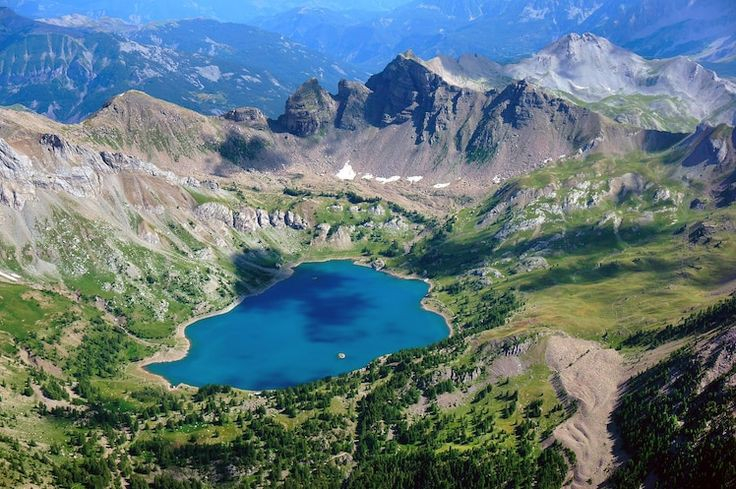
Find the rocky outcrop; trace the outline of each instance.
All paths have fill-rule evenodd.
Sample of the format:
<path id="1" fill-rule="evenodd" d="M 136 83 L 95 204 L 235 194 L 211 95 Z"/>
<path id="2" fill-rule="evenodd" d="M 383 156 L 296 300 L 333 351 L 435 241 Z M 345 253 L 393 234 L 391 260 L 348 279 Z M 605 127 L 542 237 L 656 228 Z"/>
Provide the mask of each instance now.
<path id="1" fill-rule="evenodd" d="M 549 265 L 547 261 L 544 257 L 538 256 L 530 256 L 521 258 L 517 264 L 511 269 L 515 273 L 527 273 L 536 270 L 544 269 L 548 269 Z"/>
<path id="2" fill-rule="evenodd" d="M 287 100 L 284 113 L 278 120 L 286 131 L 297 136 L 304 137 L 316 134 L 321 130 L 333 125 L 338 108 L 338 104 L 329 93 L 320 86 L 317 78 L 312 78 L 306 82 Z"/>
<path id="3" fill-rule="evenodd" d="M 327 239 L 327 243 L 339 249 L 345 249 L 349 248 L 352 244 L 352 240 L 351 235 L 355 228 L 351 226 L 339 226 L 334 233 L 331 234 Z"/>
<path id="4" fill-rule="evenodd" d="M 196 187 L 196 181 L 188 177 L 180 177 L 171 171 L 163 170 L 151 163 L 142 160 L 137 157 L 117 152 L 110 152 L 104 151 L 100 153 L 102 160 L 109 169 L 116 173 L 123 171 L 143 173 L 152 176 L 162 178 L 169 183 L 173 185 L 185 185 L 192 186 L 194 183 Z"/>
<path id="5" fill-rule="evenodd" d="M 611 179 L 609 189 L 609 196 L 615 199 L 620 203 L 624 201 L 629 195 L 638 195 L 645 191 L 646 181 L 641 175 L 634 173 L 627 173 L 619 177 L 615 177 Z"/>
<path id="6" fill-rule="evenodd" d="M 98 189 L 101 182 L 100 170 L 104 166 L 98 154 L 88 149 L 70 145 L 57 136 L 43 134 L 38 142 L 49 151 L 44 163 L 37 165 L 27 156 L 18 152 L 0 138 L 0 203 L 21 210 L 29 199 L 34 198 L 37 189 L 45 189 L 65 192 L 76 197 L 86 197 Z"/>
<path id="7" fill-rule="evenodd" d="M 249 207 L 242 207 L 235 211 L 220 203 L 208 202 L 195 207 L 194 213 L 201 220 L 206 222 L 219 221 L 240 232 L 254 232 L 259 230 L 272 228 L 279 229 L 288 228 L 298 230 L 308 229 L 309 225 L 305 219 L 291 211 L 274 210 L 270 213 L 263 209 L 256 209 Z"/>
<path id="8" fill-rule="evenodd" d="M 268 121 L 264 113 L 257 108 L 249 107 L 244 107 L 231 110 L 222 115 L 224 119 L 245 125 L 245 126 L 257 129 L 264 130 L 268 128 Z"/>
<path id="9" fill-rule="evenodd" d="M 305 229 L 309 227 L 308 223 L 305 219 L 291 211 L 287 211 L 284 215 L 284 221 L 285 225 L 291 228 L 296 229 Z"/>
<path id="10" fill-rule="evenodd" d="M 212 202 L 207 202 L 196 207 L 194 211 L 195 215 L 201 220 L 206 222 L 217 221 L 221 222 L 229 226 L 232 226 L 234 221 L 233 212 L 227 207 L 224 204 Z"/>
<path id="11" fill-rule="evenodd" d="M 30 160 L 26 157 L 18 153 L 2 139 L 0 139 L 0 203 L 18 210 L 23 208 L 27 200 L 33 197 L 34 193 L 33 187 L 30 183 L 33 175 L 33 169 Z"/>
<path id="12" fill-rule="evenodd" d="M 331 230 L 331 226 L 327 223 L 321 223 L 316 226 L 316 231 L 314 241 L 318 243 L 324 243 L 327 239 Z"/>
<path id="13" fill-rule="evenodd" d="M 693 245 L 708 245 L 712 240 L 712 235 L 714 231 L 714 226 L 702 222 L 696 222 L 687 229 L 687 238 L 689 243 Z"/>

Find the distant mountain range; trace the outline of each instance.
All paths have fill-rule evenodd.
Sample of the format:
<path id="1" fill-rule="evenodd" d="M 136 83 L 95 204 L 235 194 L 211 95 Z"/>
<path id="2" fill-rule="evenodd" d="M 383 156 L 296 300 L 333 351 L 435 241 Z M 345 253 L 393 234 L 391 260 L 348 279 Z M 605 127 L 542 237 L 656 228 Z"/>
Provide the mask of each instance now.
<path id="1" fill-rule="evenodd" d="M 304 7 L 340 10 L 386 11 L 406 3 L 408 0 L 353 0 L 349 2 L 338 0 L 281 0 L 275 1 L 253 0 L 209 0 L 205 1 L 185 0 L 173 2 L 169 0 L 128 1 L 106 0 L 1 0 L 0 6 L 9 7 L 20 14 L 36 18 L 47 17 L 56 17 L 77 14 L 95 18 L 102 17 L 114 17 L 140 23 L 155 21 L 181 19 L 199 17 L 235 22 L 246 22 L 258 16 L 272 15 L 288 10 Z"/>
<path id="2" fill-rule="evenodd" d="M 88 17 L 92 19 L 118 18 L 138 26 L 154 21 L 200 18 L 252 24 L 283 35 L 331 57 L 360 66 L 366 72 L 374 72 L 386 64 L 396 53 L 411 49 L 424 58 L 440 55 L 459 56 L 467 53 L 484 55 L 496 61 L 507 63 L 532 54 L 561 36 L 571 32 L 592 32 L 649 59 L 688 55 L 722 75 L 736 76 L 736 3 L 729 0 L 364 0 L 345 2 L 337 0 L 287 0 L 276 2 L 257 0 L 222 0 L 167 2 L 162 0 L 119 2 L 108 0 L 0 0 L 0 4 L 28 17 L 48 19 L 62 17 L 73 18 Z"/>
<path id="3" fill-rule="evenodd" d="M 272 115 L 280 112 L 287 97 L 306 78 L 315 77 L 332 86 L 340 79 L 362 76 L 360 72 L 281 36 L 253 27 L 199 19 L 135 27 L 110 20 L 98 22 L 76 17 L 58 20 L 53 24 L 31 20 L 17 15 L 8 9 L 0 9 L 0 105 L 21 104 L 55 119 L 66 121 L 78 121 L 97 109 L 111 97 L 129 89 L 140 89 L 150 94 L 205 113 L 220 113 L 234 106 L 253 105 Z"/>
<path id="4" fill-rule="evenodd" d="M 311 47 L 373 70 L 381 66 L 396 53 L 412 48 L 419 56 L 427 58 L 441 54 L 457 56 L 467 53 L 478 53 L 500 62 L 510 62 L 531 54 L 563 35 L 572 32 L 593 32 L 646 57 L 668 57 L 685 54 L 701 59 L 715 69 L 730 73 L 736 65 L 736 3 L 729 0 L 500 0 L 416 0 L 391 11 L 370 16 L 332 11 L 322 8 L 299 8 L 263 19 L 258 24 L 265 29 L 282 33 Z"/>

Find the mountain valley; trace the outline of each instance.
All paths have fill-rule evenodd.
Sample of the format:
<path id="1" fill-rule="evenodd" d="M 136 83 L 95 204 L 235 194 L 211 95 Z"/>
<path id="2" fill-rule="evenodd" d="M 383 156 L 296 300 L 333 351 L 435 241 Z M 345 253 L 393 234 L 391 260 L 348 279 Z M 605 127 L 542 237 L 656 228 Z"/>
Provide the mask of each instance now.
<path id="1" fill-rule="evenodd" d="M 736 479 L 736 141 L 734 84 L 686 58 L 648 60 L 593 34 L 555 33 L 548 47 L 523 39 L 540 52 L 504 65 L 456 50 L 425 60 L 409 49 L 369 76 L 274 34 L 203 19 L 111 28 L 51 25 L 5 13 L 0 34 L 0 75 L 7 81 L 30 75 L 38 84 L 3 85 L 2 97 L 48 97 L 35 106 L 0 108 L 0 479 L 0 487 L 175 489 L 256 487 L 313 488 L 535 488 L 730 487 Z M 184 330 L 194 321 L 226 310 L 292 275 L 299 263 L 345 259 L 399 277 L 425 280 L 429 291 L 420 304 L 444 317 L 451 335 L 429 346 L 388 352 L 357 371 L 285 388 L 249 392 L 229 385 L 171 385 L 146 366 L 181 358 L 193 347 Z M 493 18 L 486 7 L 504 2 L 448 2 L 460 30 L 467 16 L 501 20 L 520 14 L 516 4 Z M 611 4 L 586 12 L 586 2 L 561 2 L 578 25 L 610 25 Z M 648 34 L 624 44 L 649 44 L 656 55 L 673 55 L 658 42 L 674 12 Z M 243 70 L 276 80 L 268 91 L 252 95 L 247 82 Z M 530 19 L 554 31 L 541 2 L 528 3 Z M 349 316 L 361 307 L 340 301 L 334 307 Z M 52 60 L 39 43 L 53 47 L 65 55 Z M 704 20 L 685 13 L 685 30 Z M 27 49 L 27 70 L 16 69 Z M 380 41 L 385 53 L 398 45 Z M 315 289 L 330 286 L 311 277 Z"/>

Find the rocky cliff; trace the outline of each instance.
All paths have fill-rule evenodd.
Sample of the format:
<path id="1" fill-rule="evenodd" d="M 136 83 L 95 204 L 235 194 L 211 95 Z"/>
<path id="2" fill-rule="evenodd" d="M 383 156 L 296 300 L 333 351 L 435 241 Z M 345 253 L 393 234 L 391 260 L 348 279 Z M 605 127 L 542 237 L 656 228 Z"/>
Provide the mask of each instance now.
<path id="1" fill-rule="evenodd" d="M 317 79 L 313 77 L 300 86 L 295 93 L 288 98 L 285 108 L 285 113 L 279 118 L 279 122 L 285 130 L 295 135 L 302 137 L 314 135 L 333 124 L 337 111 L 337 103 L 329 93 L 321 87 Z"/>

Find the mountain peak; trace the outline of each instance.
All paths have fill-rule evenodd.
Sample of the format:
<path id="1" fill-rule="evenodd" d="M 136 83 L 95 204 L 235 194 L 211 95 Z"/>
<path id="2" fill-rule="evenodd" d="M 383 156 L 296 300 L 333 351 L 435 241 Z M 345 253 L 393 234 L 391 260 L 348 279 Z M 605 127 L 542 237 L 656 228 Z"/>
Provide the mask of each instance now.
<path id="1" fill-rule="evenodd" d="M 550 55 L 562 59 L 569 59 L 573 61 L 584 61 L 594 53 L 598 56 L 608 55 L 617 52 L 627 52 L 616 46 L 607 39 L 588 32 L 581 34 L 575 32 L 566 34 L 539 51 L 538 55 Z"/>
<path id="2" fill-rule="evenodd" d="M 172 113 L 179 112 L 187 112 L 196 117 L 205 117 L 197 113 L 184 108 L 180 106 L 154 97 L 140 90 L 131 89 L 114 96 L 106 102 L 103 106 L 91 119 L 110 112 L 115 113 L 119 115 L 146 112 Z"/>
<path id="3" fill-rule="evenodd" d="M 324 89 L 316 78 L 310 78 L 301 85 L 288 99 L 285 106 L 285 113 L 278 119 L 287 132 L 301 137 L 313 135 L 331 124 L 337 111 L 337 103 L 329 92 Z"/>
<path id="4" fill-rule="evenodd" d="M 421 60 L 415 56 L 407 57 L 405 53 L 398 56 L 386 66 L 383 71 L 369 78 L 366 85 L 373 93 L 369 99 L 366 113 L 368 120 L 375 124 L 382 125 L 403 122 L 411 118 L 412 108 L 422 106 L 441 85 L 446 84 L 442 77 L 433 71 Z"/>
<path id="5" fill-rule="evenodd" d="M 397 57 L 407 59 L 418 61 L 422 61 L 420 59 L 414 52 L 411 48 L 410 48 L 405 51 L 399 54 Z"/>

